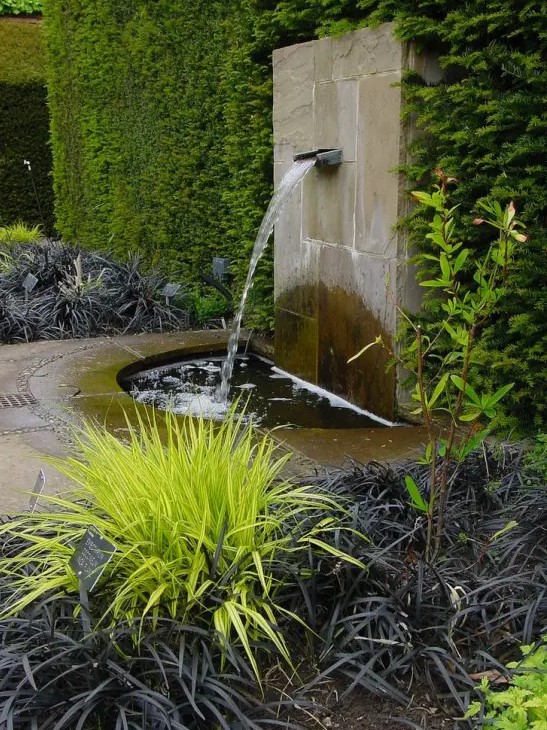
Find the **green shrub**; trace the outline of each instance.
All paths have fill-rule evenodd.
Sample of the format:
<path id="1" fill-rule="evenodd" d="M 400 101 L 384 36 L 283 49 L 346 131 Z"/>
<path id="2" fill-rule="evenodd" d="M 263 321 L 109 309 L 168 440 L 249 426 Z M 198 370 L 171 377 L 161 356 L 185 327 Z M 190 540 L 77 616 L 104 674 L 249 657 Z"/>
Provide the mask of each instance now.
<path id="1" fill-rule="evenodd" d="M 154 263 L 158 258 L 171 266 L 172 273 L 198 284 L 200 271 L 209 271 L 213 255 L 229 257 L 237 290 L 243 285 L 252 245 L 271 191 L 270 92 L 269 66 L 254 64 L 250 58 L 255 11 L 251 2 L 179 0 L 174 2 L 86 3 L 45 0 L 46 20 L 49 43 L 49 102 L 52 115 L 52 141 L 57 224 L 61 234 L 90 248 L 104 248 L 107 243 L 118 253 L 136 249 Z M 271 312 L 272 277 L 259 274 L 257 308 Z"/>
<path id="2" fill-rule="evenodd" d="M 529 645 L 520 647 L 524 658 L 518 662 L 507 663 L 507 667 L 513 671 L 509 687 L 502 691 L 493 690 L 485 677 L 481 682 L 480 690 L 484 697 L 486 708 L 485 718 L 483 728 L 491 727 L 497 730 L 544 730 L 547 726 L 547 636 L 544 636 L 539 645 Z M 466 717 L 472 717 L 481 712 L 482 705 L 479 701 L 471 705 Z"/>
<path id="3" fill-rule="evenodd" d="M 219 292 L 213 289 L 206 292 L 198 289 L 191 293 L 188 304 L 193 321 L 198 324 L 204 324 L 213 319 L 217 319 L 226 315 L 228 310 L 232 304 Z"/>
<path id="4" fill-rule="evenodd" d="M 42 0 L 0 0 L 0 16 L 5 15 L 30 14 L 41 13 L 42 7 Z"/>
<path id="5" fill-rule="evenodd" d="M 311 544 L 344 558 L 343 554 L 314 537 L 316 531 L 326 532 L 332 520 L 325 513 L 337 506 L 325 493 L 277 479 L 289 456 L 276 457 L 274 443 L 231 416 L 220 427 L 209 421 L 188 419 L 182 423 L 167 413 L 165 425 L 165 447 L 155 422 L 145 423 L 139 419 L 139 433 L 128 424 L 128 442 L 122 443 L 99 427 L 87 426 L 79 443 L 84 460 L 70 459 L 57 466 L 79 485 L 70 497 L 47 497 L 48 512 L 19 516 L 1 528 L 0 532 L 24 539 L 29 544 L 16 555 L 0 561 L 0 572 L 13 577 L 14 596 L 3 609 L 4 616 L 14 615 L 47 593 L 77 592 L 79 583 L 67 564 L 75 542 L 92 526 L 117 547 L 100 583 L 100 595 L 106 615 L 114 621 L 168 617 L 217 631 L 221 644 L 240 643 L 258 675 L 258 665 L 251 645 L 267 639 L 287 661 L 290 655 L 284 638 L 276 628 L 279 616 L 274 597 L 283 582 L 273 577 L 274 571 L 290 553 L 306 551 Z M 302 529 L 302 517 L 317 512 L 316 528 Z"/>
<path id="6" fill-rule="evenodd" d="M 537 433 L 534 438 L 532 447 L 525 457 L 525 468 L 527 473 L 540 478 L 547 485 L 547 433 Z"/>

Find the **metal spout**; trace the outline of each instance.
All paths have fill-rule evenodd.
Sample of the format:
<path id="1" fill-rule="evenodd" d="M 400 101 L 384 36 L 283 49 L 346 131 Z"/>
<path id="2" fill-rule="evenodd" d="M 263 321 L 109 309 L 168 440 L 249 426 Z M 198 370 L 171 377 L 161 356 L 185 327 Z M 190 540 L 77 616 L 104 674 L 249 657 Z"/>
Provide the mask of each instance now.
<path id="1" fill-rule="evenodd" d="M 336 166 L 342 164 L 342 150 L 333 148 L 318 148 L 320 149 L 306 151 L 295 154 L 293 158 L 294 161 L 315 157 L 316 159 L 315 165 L 318 167 L 331 166 Z"/>

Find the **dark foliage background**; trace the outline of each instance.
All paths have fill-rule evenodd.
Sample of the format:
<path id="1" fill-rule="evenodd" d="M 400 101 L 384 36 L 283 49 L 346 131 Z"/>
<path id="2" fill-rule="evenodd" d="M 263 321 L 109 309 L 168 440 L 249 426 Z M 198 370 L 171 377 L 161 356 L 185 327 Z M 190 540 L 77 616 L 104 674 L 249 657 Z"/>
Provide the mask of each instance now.
<path id="1" fill-rule="evenodd" d="M 40 245 L 30 244 L 15 245 L 0 257 L 0 343 L 27 342 L 46 339 L 84 338 L 106 334 L 151 331 L 166 331 L 187 327 L 189 320 L 183 291 L 167 304 L 161 292 L 168 279 L 157 270 L 143 272 L 139 258 L 134 256 L 123 262 L 115 262 L 108 256 L 51 240 Z M 22 284 L 30 273 L 37 281 L 27 298 Z"/>
<path id="2" fill-rule="evenodd" d="M 45 49 L 41 24 L 35 21 L 9 20 L 0 18 L 0 225 L 8 225 L 20 219 L 31 225 L 38 224 L 45 225 L 46 232 L 51 232 L 53 225 L 53 191 L 51 177 L 52 161 L 49 143 L 49 117 L 46 98 L 45 75 Z M 40 204 L 38 205 L 31 178 L 23 163 L 24 158 L 30 161 Z"/>
<path id="3" fill-rule="evenodd" d="M 206 4 L 194 0 L 81 3 L 74 0 L 46 0 L 51 77 L 49 96 L 52 119 L 56 213 L 60 232 L 89 246 L 103 247 L 112 237 L 118 250 L 139 249 L 151 260 L 160 257 L 190 280 L 209 268 L 212 255 L 226 255 L 231 259 L 236 289 L 242 285 L 252 243 L 271 190 L 271 49 L 356 27 L 394 20 L 400 38 L 439 55 L 446 77 L 437 86 L 427 86 L 417 77 L 406 79 L 407 115 L 412 113 L 425 133 L 414 144 L 411 164 L 406 168 L 410 187 L 429 187 L 431 169 L 438 164 L 461 179 L 454 198 L 471 220 L 476 199 L 491 194 L 505 204 L 512 198 L 530 233 L 510 280 L 511 291 L 485 335 L 489 388 L 516 382 L 507 399 L 508 423 L 531 429 L 544 424 L 545 343 L 546 296 L 540 280 L 546 268 L 545 210 L 545 128 L 544 97 L 546 86 L 544 13 L 540 0 L 470 0 L 464 5 L 452 0 L 215 0 Z M 248 324 L 268 329 L 272 323 L 271 250 L 258 271 Z M 483 233 L 462 220 L 462 235 L 479 248 L 484 247 Z M 424 232 L 418 219 L 410 220 L 414 242 L 421 246 Z M 426 316 L 437 317 L 435 303 L 428 303 Z"/>

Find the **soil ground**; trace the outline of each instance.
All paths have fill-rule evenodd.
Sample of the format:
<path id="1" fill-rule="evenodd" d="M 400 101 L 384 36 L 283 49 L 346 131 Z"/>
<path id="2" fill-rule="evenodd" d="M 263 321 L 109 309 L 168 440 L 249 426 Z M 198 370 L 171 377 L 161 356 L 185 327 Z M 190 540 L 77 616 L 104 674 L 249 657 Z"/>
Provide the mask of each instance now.
<path id="1" fill-rule="evenodd" d="M 445 712 L 424 692 L 414 697 L 411 707 L 405 708 L 388 700 L 377 697 L 364 690 L 355 690 L 349 697 L 342 701 L 337 702 L 333 696 L 332 703 L 322 715 L 318 712 L 321 725 L 326 728 L 349 730 L 394 730 L 398 728 L 413 727 L 422 728 L 426 730 L 451 730 L 456 727 L 456 721 Z M 311 717 L 307 727 L 322 728 Z"/>
<path id="2" fill-rule="evenodd" d="M 456 730 L 462 726 L 458 722 L 458 710 L 453 703 L 438 701 L 425 685 L 417 686 L 413 693 L 403 690 L 407 695 L 411 696 L 411 703 L 405 707 L 388 698 L 378 696 L 363 688 L 357 688 L 345 697 L 344 692 L 349 685 L 345 680 L 340 679 L 335 681 L 326 680 L 314 690 L 305 693 L 308 701 L 299 711 L 291 710 L 287 713 L 283 713 L 281 719 L 290 721 L 309 730 L 396 730 L 400 728 L 411 728 L 419 730 Z M 280 688 L 276 681 L 276 696 Z"/>

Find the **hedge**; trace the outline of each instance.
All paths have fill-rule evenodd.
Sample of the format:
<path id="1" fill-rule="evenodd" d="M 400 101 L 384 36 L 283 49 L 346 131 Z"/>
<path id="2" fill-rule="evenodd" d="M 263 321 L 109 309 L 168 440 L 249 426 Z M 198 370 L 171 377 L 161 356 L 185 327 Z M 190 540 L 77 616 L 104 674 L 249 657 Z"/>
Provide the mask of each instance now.
<path id="1" fill-rule="evenodd" d="M 45 74 L 45 52 L 41 23 L 0 18 L 0 224 L 10 224 L 19 219 L 31 224 L 45 224 L 47 230 L 51 230 L 53 223 L 53 194 L 51 178 L 52 159 L 49 144 L 49 117 L 46 99 Z M 33 180 L 22 161 L 26 159 L 31 161 Z M 33 186 L 33 181 L 37 189 L 39 204 Z"/>
<path id="2" fill-rule="evenodd" d="M 494 389 L 508 382 L 516 383 L 507 400 L 506 424 L 521 430 L 545 429 L 546 402 L 547 298 L 544 280 L 547 269 L 546 201 L 547 117 L 545 113 L 547 78 L 544 4 L 537 0 L 400 0 L 256 0 L 263 12 L 259 33 L 264 47 L 295 42 L 394 20 L 399 38 L 439 55 L 445 75 L 442 83 L 429 87 L 416 75 L 405 78 L 406 111 L 425 132 L 411 147 L 413 163 L 403 168 L 410 188 L 428 188 L 433 168 L 440 166 L 460 179 L 453 199 L 468 216 L 460 222 L 461 236 L 479 248 L 484 245 L 482 231 L 470 226 L 476 200 L 491 195 L 504 204 L 514 199 L 520 218 L 526 222 L 530 239 L 522 248 L 504 300 L 492 325 L 485 332 L 484 360 L 487 384 Z M 407 220 L 413 242 L 424 249 L 423 226 L 418 219 Z M 439 317 L 438 302 L 431 298 L 424 303 L 424 319 Z"/>
<path id="3" fill-rule="evenodd" d="M 146 2 L 88 2 L 45 0 L 50 55 L 50 95 L 57 226 L 63 235 L 88 247 L 103 248 L 106 243 L 121 256 L 129 249 L 145 253 L 149 261 L 167 264 L 175 277 L 198 281 L 200 272 L 210 272 L 213 255 L 230 257 L 236 288 L 242 284 L 256 231 L 271 191 L 271 153 L 267 106 L 271 94 L 268 68 L 252 64 L 249 51 L 254 15 L 251 3 L 216 0 L 205 5 L 197 0 Z M 271 292 L 271 262 L 265 261 L 261 276 L 268 291 L 258 284 L 258 301 L 263 302 Z M 267 328 L 270 319 L 267 308 L 258 307 L 254 323 Z"/>
<path id="4" fill-rule="evenodd" d="M 430 87 L 414 76 L 404 80 L 408 111 L 425 131 L 413 147 L 413 163 L 406 168 L 410 186 L 429 186 L 431 169 L 438 164 L 461 179 L 456 195 L 462 211 L 470 212 L 477 199 L 491 193 L 505 203 L 513 199 L 531 234 L 511 281 L 511 291 L 487 335 L 491 387 L 510 380 L 515 382 L 509 406 L 513 417 L 531 427 L 544 424 L 544 399 L 538 397 L 547 376 L 541 355 L 545 350 L 545 295 L 539 283 L 545 268 L 545 118 L 542 106 L 546 75 L 540 56 L 545 47 L 542 32 L 542 4 L 537 0 L 415 0 L 215 0 L 205 3 L 194 0 L 116 2 L 112 1 L 46 0 L 51 74 L 50 86 L 57 221 L 62 233 L 88 246 L 103 247 L 107 241 L 121 254 L 130 247 L 146 251 L 151 260 L 160 258 L 183 276 L 196 278 L 214 255 L 226 255 L 232 260 L 237 289 L 244 276 L 252 242 L 271 190 L 271 51 L 275 47 L 394 19 L 400 38 L 437 52 L 446 71 L 443 83 Z M 264 327 L 271 323 L 271 256 L 258 274 L 254 312 L 247 323 Z M 479 248 L 483 243 L 480 229 L 471 229 L 462 218 L 462 234 Z M 417 244 L 422 245 L 420 221 L 409 221 Z M 436 317 L 435 303 L 429 302 L 423 316 Z"/>

